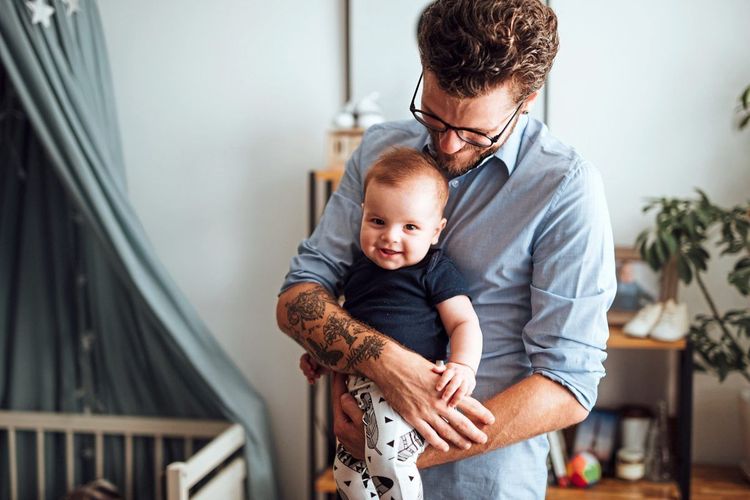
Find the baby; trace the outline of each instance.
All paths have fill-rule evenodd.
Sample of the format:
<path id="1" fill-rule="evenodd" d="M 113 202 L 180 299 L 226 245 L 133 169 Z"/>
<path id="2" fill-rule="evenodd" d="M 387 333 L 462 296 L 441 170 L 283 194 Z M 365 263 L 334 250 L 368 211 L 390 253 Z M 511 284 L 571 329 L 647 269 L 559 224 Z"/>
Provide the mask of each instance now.
<path id="1" fill-rule="evenodd" d="M 447 348 L 450 343 L 450 355 L 435 390 L 454 408 L 461 399 L 472 392 L 482 349 L 482 336 L 478 319 L 469 299 L 463 279 L 450 259 L 439 249 L 433 248 L 446 224 L 443 213 L 448 197 L 447 182 L 430 155 L 400 147 L 381 156 L 367 173 L 364 184 L 364 198 L 360 237 L 361 254 L 353 263 L 343 289 L 345 299 L 344 308 L 354 317 L 436 363 L 446 359 Z M 422 485 L 415 461 L 426 446 L 423 437 L 395 412 L 372 381 L 361 376 L 350 375 L 346 386 L 363 411 L 366 438 L 365 461 L 355 460 L 339 443 L 333 468 L 338 490 L 342 498 L 350 500 L 370 500 L 377 495 L 395 499 L 422 499 Z M 325 371 L 308 353 L 299 360 L 302 371 L 311 383 Z"/>

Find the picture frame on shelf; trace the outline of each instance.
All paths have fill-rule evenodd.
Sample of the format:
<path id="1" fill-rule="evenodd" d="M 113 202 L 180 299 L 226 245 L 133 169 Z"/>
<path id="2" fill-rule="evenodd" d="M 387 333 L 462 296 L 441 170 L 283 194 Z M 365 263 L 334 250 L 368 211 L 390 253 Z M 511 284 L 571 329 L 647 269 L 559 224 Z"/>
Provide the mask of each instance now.
<path id="1" fill-rule="evenodd" d="M 585 420 L 576 426 L 572 454 L 576 454 L 585 451 L 592 453 L 599 460 L 604 475 L 611 475 L 620 419 L 619 412 L 610 409 L 594 408 Z"/>
<path id="2" fill-rule="evenodd" d="M 676 299 L 677 283 L 677 277 L 674 265 L 668 266 L 660 273 L 651 269 L 635 247 L 623 246 L 615 246 L 615 260 L 617 280 L 617 293 L 607 315 L 609 326 L 621 326 L 628 322 L 644 306 L 657 301 L 664 301 L 670 298 Z"/>

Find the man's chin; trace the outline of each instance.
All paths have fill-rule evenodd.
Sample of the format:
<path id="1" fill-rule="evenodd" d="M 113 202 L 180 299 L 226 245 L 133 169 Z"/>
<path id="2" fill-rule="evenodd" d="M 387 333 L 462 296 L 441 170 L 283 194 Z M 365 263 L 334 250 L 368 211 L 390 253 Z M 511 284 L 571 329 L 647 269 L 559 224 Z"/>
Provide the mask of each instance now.
<path id="1" fill-rule="evenodd" d="M 477 166 L 487 157 L 494 153 L 494 151 L 486 152 L 482 152 L 472 151 L 471 154 L 463 155 L 459 156 L 455 155 L 446 155 L 438 153 L 436 160 L 441 169 L 451 177 L 456 177 L 464 174 Z"/>
<path id="2" fill-rule="evenodd" d="M 441 153 L 437 147 L 433 146 L 435 151 L 435 158 L 440 168 L 451 178 L 460 176 L 476 167 L 480 164 L 488 157 L 496 153 L 505 141 L 499 142 L 488 148 L 481 148 L 466 144 L 461 150 L 454 154 L 448 155 Z M 438 145 L 439 141 L 437 135 L 431 132 L 432 145 Z M 515 126 L 511 129 L 510 134 Z"/>

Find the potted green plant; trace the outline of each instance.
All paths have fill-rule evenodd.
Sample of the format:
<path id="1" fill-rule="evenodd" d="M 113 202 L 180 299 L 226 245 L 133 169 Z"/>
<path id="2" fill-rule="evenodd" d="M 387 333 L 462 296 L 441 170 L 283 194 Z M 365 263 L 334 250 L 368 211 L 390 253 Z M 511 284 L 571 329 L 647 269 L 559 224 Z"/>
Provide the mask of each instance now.
<path id="1" fill-rule="evenodd" d="M 750 294 L 750 203 L 724 208 L 712 203 L 704 192 L 697 190 L 698 198 L 661 198 L 650 201 L 644 208 L 644 213 L 657 209 L 654 226 L 642 232 L 638 237 L 636 245 L 644 260 L 655 270 L 661 270 L 674 261 L 680 281 L 688 285 L 695 281 L 711 314 L 697 314 L 691 325 L 689 335 L 696 353 L 696 370 L 714 373 L 722 382 L 731 372 L 736 372 L 750 382 L 750 308 L 721 311 L 706 284 L 704 276 L 707 271 L 710 257 L 709 250 L 714 245 L 722 255 L 732 256 L 737 260 L 727 276 L 727 283 L 743 296 Z"/>
<path id="2" fill-rule="evenodd" d="M 750 382 L 750 306 L 722 311 L 707 286 L 704 277 L 708 270 L 711 250 L 718 250 L 719 254 L 735 260 L 726 278 L 727 285 L 743 296 L 750 295 L 750 202 L 726 208 L 713 203 L 703 191 L 697 189 L 697 198 L 662 198 L 650 200 L 644 207 L 643 212 L 656 212 L 653 226 L 643 231 L 636 240 L 636 245 L 644 260 L 655 270 L 660 271 L 670 265 L 676 266 L 678 278 L 686 285 L 696 282 L 710 314 L 696 314 L 688 334 L 695 350 L 695 366 L 697 370 L 714 374 L 721 382 L 731 373 L 736 373 Z M 744 428 L 746 461 L 742 465 L 750 478 L 750 387 L 740 392 L 740 410 Z M 741 94 L 737 117 L 737 128 L 744 129 L 750 122 L 750 85 Z"/>

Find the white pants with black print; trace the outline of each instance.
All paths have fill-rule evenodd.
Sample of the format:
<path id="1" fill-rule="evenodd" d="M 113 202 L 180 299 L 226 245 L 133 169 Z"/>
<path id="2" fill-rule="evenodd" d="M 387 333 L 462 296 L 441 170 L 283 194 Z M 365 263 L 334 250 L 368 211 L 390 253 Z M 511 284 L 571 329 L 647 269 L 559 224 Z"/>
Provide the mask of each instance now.
<path id="1" fill-rule="evenodd" d="M 333 471 L 339 494 L 343 500 L 371 500 L 377 498 L 388 500 L 423 500 L 422 482 L 415 462 L 426 446 L 423 437 L 397 413 L 384 398 L 382 393 L 375 383 L 364 377 L 352 375 L 348 377 L 347 388 L 364 412 L 363 420 L 366 438 L 365 461 L 356 460 L 338 443 Z"/>

